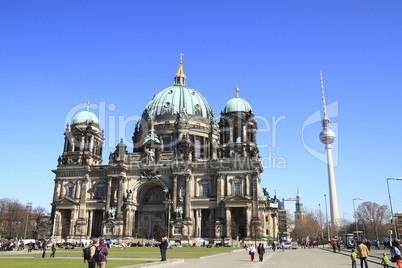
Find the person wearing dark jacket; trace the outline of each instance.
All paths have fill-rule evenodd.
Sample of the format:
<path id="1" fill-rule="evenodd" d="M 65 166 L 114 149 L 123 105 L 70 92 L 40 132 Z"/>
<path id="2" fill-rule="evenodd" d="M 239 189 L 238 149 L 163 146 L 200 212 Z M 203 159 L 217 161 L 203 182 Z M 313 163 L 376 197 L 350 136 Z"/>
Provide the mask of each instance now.
<path id="1" fill-rule="evenodd" d="M 163 237 L 161 242 L 160 244 L 161 260 L 162 261 L 166 261 L 166 253 L 168 245 L 167 238 L 165 237 Z"/>
<path id="2" fill-rule="evenodd" d="M 259 255 L 259 261 L 261 262 L 263 261 L 263 257 L 265 253 L 265 251 L 264 247 L 262 243 L 260 243 L 257 249 L 257 251 Z"/>
<path id="3" fill-rule="evenodd" d="M 98 250 L 103 254 L 101 255 L 103 255 L 101 260 L 96 262 L 98 268 L 104 268 L 106 267 L 107 259 L 108 252 L 106 244 L 104 239 L 100 239 L 99 244 L 99 246 L 95 249 Z"/>
<path id="4" fill-rule="evenodd" d="M 46 258 L 46 253 L 48 242 L 45 238 L 42 243 L 42 249 L 43 251 L 42 258 Z"/>
<path id="5" fill-rule="evenodd" d="M 53 258 L 55 257 L 56 249 L 56 244 L 54 241 L 51 248 L 52 253 L 51 253 L 50 257 L 54 257 Z"/>

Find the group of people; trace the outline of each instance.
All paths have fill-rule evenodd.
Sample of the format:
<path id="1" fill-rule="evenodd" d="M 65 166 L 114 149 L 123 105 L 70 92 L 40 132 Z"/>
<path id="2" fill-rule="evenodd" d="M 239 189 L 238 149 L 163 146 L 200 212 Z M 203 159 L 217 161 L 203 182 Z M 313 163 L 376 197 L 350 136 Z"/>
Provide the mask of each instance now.
<path id="1" fill-rule="evenodd" d="M 398 268 L 402 268 L 401 260 L 402 260 L 401 254 L 402 250 L 400 243 L 396 240 L 389 242 L 389 246 L 391 255 L 391 259 L 389 259 L 386 253 L 383 253 L 382 262 L 384 268 L 388 268 L 391 260 L 391 262 L 395 262 Z M 367 259 L 369 256 L 369 249 L 366 244 L 361 241 L 358 241 L 357 246 L 357 251 L 356 253 L 354 249 L 352 249 L 351 257 L 352 261 L 352 268 L 356 268 L 357 266 L 356 265 L 357 259 L 360 259 L 360 264 L 361 268 L 366 267 L 364 268 L 368 268 L 368 263 Z"/>
<path id="2" fill-rule="evenodd" d="M 106 267 L 108 251 L 107 246 L 104 239 L 100 239 L 98 243 L 98 238 L 94 238 L 91 242 L 89 246 L 88 245 L 89 251 L 88 268 L 93 268 L 97 265 L 98 268 L 104 268 Z M 98 250 L 99 251 L 101 255 L 101 256 L 100 260 L 95 260 L 94 258 L 95 254 Z"/>
<path id="3" fill-rule="evenodd" d="M 253 244 L 252 246 L 252 244 L 247 247 L 249 254 L 252 262 L 253 260 L 254 262 L 255 252 L 257 252 L 259 256 L 259 262 L 261 262 L 263 261 L 263 257 L 265 253 L 265 249 L 263 244 L 261 243 L 259 243 L 258 248 L 257 246 L 257 250 Z"/>

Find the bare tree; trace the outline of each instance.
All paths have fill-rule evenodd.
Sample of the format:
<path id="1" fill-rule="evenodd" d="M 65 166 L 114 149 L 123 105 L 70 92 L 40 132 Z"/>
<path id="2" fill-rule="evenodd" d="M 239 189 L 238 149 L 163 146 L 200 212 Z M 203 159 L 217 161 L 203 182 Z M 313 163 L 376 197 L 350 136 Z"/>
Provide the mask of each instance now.
<path id="1" fill-rule="evenodd" d="M 67 238 L 70 234 L 70 220 L 66 219 L 64 219 L 61 223 L 62 227 L 61 236 L 63 239 L 67 239 Z"/>
<path id="2" fill-rule="evenodd" d="M 206 236 L 210 238 L 210 240 L 215 238 L 215 220 L 211 218 L 207 218 L 209 219 L 205 222 L 204 230 L 204 234 L 205 232 Z"/>
<path id="3" fill-rule="evenodd" d="M 4 198 L 5 199 L 0 199 L 0 236 L 1 236 L 7 239 L 17 238 L 21 238 L 24 234 L 24 225 L 26 213 L 26 208 L 16 200 Z"/>
<path id="4" fill-rule="evenodd" d="M 253 238 L 254 238 L 255 245 L 256 247 L 257 239 L 261 238 L 262 234 L 261 225 L 260 219 L 257 217 L 253 217 L 250 223 L 250 233 Z"/>
<path id="5" fill-rule="evenodd" d="M 322 233 L 322 229 L 319 224 L 320 220 L 320 216 L 319 212 L 311 211 L 307 211 L 306 209 L 305 216 L 302 220 L 299 220 L 295 221 L 295 228 L 293 229 L 291 233 L 291 237 L 300 241 L 306 240 L 307 238 L 311 238 L 311 239 L 320 237 Z"/>
<path id="6" fill-rule="evenodd" d="M 366 238 L 371 239 L 375 239 L 379 240 L 380 234 L 380 230 L 383 230 L 382 226 L 386 225 L 391 217 L 391 214 L 388 208 L 388 206 L 384 205 L 380 206 L 379 204 L 372 202 L 368 201 L 363 203 L 362 203 L 357 207 L 356 212 L 356 216 L 358 220 L 364 227 L 366 231 Z"/>
<path id="7" fill-rule="evenodd" d="M 27 234 L 29 238 L 30 237 L 37 239 L 45 237 L 50 235 L 51 225 L 49 221 L 48 220 L 44 220 L 43 216 L 46 214 L 46 209 L 40 206 L 35 208 L 29 216 L 29 221 Z"/>
<path id="8" fill-rule="evenodd" d="M 148 238 L 149 234 L 149 222 L 143 219 L 141 219 L 138 223 L 138 234 L 142 239 L 147 238 Z"/>
<path id="9" fill-rule="evenodd" d="M 167 236 L 167 226 L 165 221 L 164 220 L 160 220 L 155 224 L 153 232 L 153 236 L 157 239 L 161 239 L 162 237 Z"/>

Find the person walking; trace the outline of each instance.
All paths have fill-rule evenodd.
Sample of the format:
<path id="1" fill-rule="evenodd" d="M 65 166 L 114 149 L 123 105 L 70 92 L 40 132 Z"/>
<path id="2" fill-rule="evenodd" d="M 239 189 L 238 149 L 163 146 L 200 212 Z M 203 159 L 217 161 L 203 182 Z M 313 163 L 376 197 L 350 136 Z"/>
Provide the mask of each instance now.
<path id="1" fill-rule="evenodd" d="M 55 257 L 56 249 L 56 244 L 54 241 L 51 248 L 52 253 L 51 253 L 50 257 L 54 257 L 53 258 Z"/>
<path id="2" fill-rule="evenodd" d="M 263 257 L 265 253 L 265 251 L 264 247 L 262 243 L 260 243 L 257 249 L 257 251 L 259 255 L 259 261 L 261 262 L 263 261 Z"/>
<path id="3" fill-rule="evenodd" d="M 357 251 L 360 258 L 360 260 L 361 268 L 363 268 L 363 262 L 365 266 L 365 268 L 368 268 L 368 264 L 367 259 L 369 255 L 368 249 L 366 245 L 361 241 L 358 241 Z"/>
<path id="4" fill-rule="evenodd" d="M 42 258 L 46 258 L 46 253 L 48 242 L 45 238 L 42 243 L 42 248 L 43 252 L 42 254 Z"/>
<path id="5" fill-rule="evenodd" d="M 398 268 L 402 268 L 401 261 L 401 247 L 397 241 L 393 241 L 392 244 L 391 248 L 390 248 L 392 256 L 392 259 L 395 260 L 396 264 Z"/>
<path id="6" fill-rule="evenodd" d="M 98 245 L 98 239 L 96 238 L 94 238 L 91 242 L 89 246 L 88 246 L 90 250 L 89 258 L 87 262 L 88 262 L 88 268 L 95 268 L 95 263 L 93 259 L 93 257 L 95 253 L 96 249 Z"/>
<path id="7" fill-rule="evenodd" d="M 100 239 L 99 244 L 100 245 L 96 247 L 96 249 L 95 254 L 96 252 L 96 251 L 100 251 L 102 253 L 102 257 L 101 260 L 96 262 L 98 268 L 104 268 L 106 267 L 107 259 L 108 252 L 106 244 L 104 239 Z"/>
<path id="8" fill-rule="evenodd" d="M 162 239 L 160 245 L 161 261 L 166 261 L 166 253 L 168 246 L 168 244 L 167 237 L 162 237 Z"/>
<path id="9" fill-rule="evenodd" d="M 352 249 L 352 252 L 350 256 L 352 261 L 352 268 L 357 268 L 356 263 L 357 259 L 357 255 L 354 249 Z"/>
<path id="10" fill-rule="evenodd" d="M 389 260 L 386 253 L 384 251 L 381 263 L 381 265 L 382 263 L 384 268 L 389 268 Z"/>
<path id="11" fill-rule="evenodd" d="M 255 253 L 256 249 L 255 249 L 254 245 L 250 245 L 248 248 L 249 254 L 252 262 L 254 259 Z"/>

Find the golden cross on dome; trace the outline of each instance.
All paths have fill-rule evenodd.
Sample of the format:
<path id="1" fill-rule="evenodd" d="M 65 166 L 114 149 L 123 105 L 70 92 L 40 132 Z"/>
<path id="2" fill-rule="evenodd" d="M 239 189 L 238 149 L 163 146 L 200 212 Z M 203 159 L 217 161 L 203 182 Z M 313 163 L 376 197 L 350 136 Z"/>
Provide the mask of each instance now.
<path id="1" fill-rule="evenodd" d="M 180 53 L 179 58 L 180 56 L 180 65 L 182 63 L 182 59 L 184 55 L 183 53 Z"/>

